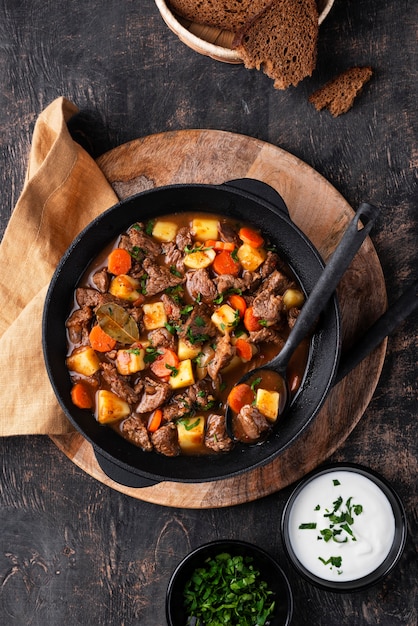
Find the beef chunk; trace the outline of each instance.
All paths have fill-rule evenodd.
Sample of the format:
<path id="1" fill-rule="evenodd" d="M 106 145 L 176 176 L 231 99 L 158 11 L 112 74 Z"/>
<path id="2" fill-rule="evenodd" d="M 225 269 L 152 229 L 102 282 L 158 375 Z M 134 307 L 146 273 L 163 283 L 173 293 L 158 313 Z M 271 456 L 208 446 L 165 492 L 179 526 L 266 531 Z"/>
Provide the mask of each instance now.
<path id="1" fill-rule="evenodd" d="M 101 301 L 101 294 L 96 290 L 92 288 L 86 288 L 80 287 L 76 289 L 76 301 L 81 308 L 85 306 L 94 307 L 98 306 Z"/>
<path id="2" fill-rule="evenodd" d="M 168 422 L 185 416 L 189 414 L 193 409 L 192 403 L 189 396 L 187 390 L 186 392 L 177 394 L 173 396 L 170 400 L 170 402 L 163 407 L 163 421 Z"/>
<path id="3" fill-rule="evenodd" d="M 261 278 L 264 279 L 268 277 L 278 266 L 279 258 L 277 254 L 269 250 L 266 255 L 266 257 L 263 263 L 260 268 Z"/>
<path id="4" fill-rule="evenodd" d="M 159 328 L 154 330 L 153 330 L 148 333 L 148 337 L 153 347 L 161 347 L 173 349 L 175 348 L 175 340 L 172 334 L 165 328 Z"/>
<path id="5" fill-rule="evenodd" d="M 109 275 L 105 267 L 103 269 L 97 272 L 93 275 L 92 280 L 99 292 L 104 293 L 108 292 L 110 282 Z"/>
<path id="6" fill-rule="evenodd" d="M 159 265 L 148 258 L 146 258 L 143 264 L 143 268 L 147 275 L 145 290 L 147 296 L 155 295 L 169 288 L 179 285 L 184 281 L 183 277 L 179 277 L 170 272 L 169 268 Z"/>
<path id="7" fill-rule="evenodd" d="M 170 321 L 176 322 L 180 320 L 181 316 L 181 312 L 182 308 L 174 298 L 167 294 L 161 294 L 161 300 L 164 306 L 165 311 L 167 316 Z"/>
<path id="8" fill-rule="evenodd" d="M 163 422 L 172 421 L 184 416 L 193 414 L 199 410 L 209 410 L 212 406 L 216 399 L 213 393 L 212 387 L 208 381 L 200 381 L 191 386 L 182 393 L 178 393 L 171 398 L 168 404 L 163 407 Z"/>
<path id="9" fill-rule="evenodd" d="M 84 306 L 81 308 L 75 310 L 67 320 L 66 325 L 68 329 L 70 341 L 75 344 L 79 344 L 86 345 L 88 342 L 88 336 L 90 328 L 90 325 L 93 315 L 91 307 Z"/>
<path id="10" fill-rule="evenodd" d="M 209 410 L 213 405 L 216 399 L 213 393 L 213 388 L 210 382 L 203 380 L 196 383 L 189 387 L 188 392 L 188 396 L 191 404 L 198 410 Z"/>
<path id="11" fill-rule="evenodd" d="M 175 242 L 178 249 L 182 251 L 187 247 L 191 247 L 193 243 L 193 237 L 189 228 L 185 226 L 179 229 L 176 236 Z"/>
<path id="12" fill-rule="evenodd" d="M 253 303 L 253 310 L 254 316 L 269 322 L 279 321 L 283 308 L 282 296 L 272 294 L 268 295 L 263 292 L 254 298 Z"/>
<path id="13" fill-rule="evenodd" d="M 217 330 L 211 319 L 211 313 L 206 304 L 202 303 L 195 306 L 190 316 L 178 334 L 182 338 L 188 341 L 192 345 L 203 343 L 217 334 Z"/>
<path id="14" fill-rule="evenodd" d="M 168 398 L 171 394 L 171 389 L 170 385 L 164 382 L 158 382 L 148 377 L 145 380 L 144 388 L 138 404 L 136 410 L 139 413 L 145 413 L 150 412 L 161 406 Z"/>
<path id="15" fill-rule="evenodd" d="M 180 447 L 178 441 L 178 437 L 177 428 L 173 422 L 169 422 L 162 426 L 151 435 L 152 442 L 156 451 L 166 456 L 174 457 L 180 454 Z"/>
<path id="16" fill-rule="evenodd" d="M 122 305 L 125 304 L 124 302 L 119 300 L 113 296 L 109 293 L 102 294 L 98 290 L 91 288 L 86 288 L 80 287 L 76 289 L 76 301 L 80 307 L 87 306 L 94 308 L 108 302 L 117 302 Z"/>
<path id="17" fill-rule="evenodd" d="M 144 224 L 139 223 L 129 229 L 128 233 L 129 239 L 128 248 L 133 254 L 135 257 L 138 253 L 142 253 L 146 257 L 156 258 L 161 253 L 161 245 L 145 232 Z M 126 246 L 126 239 L 124 244 Z"/>
<path id="18" fill-rule="evenodd" d="M 277 344 L 282 348 L 284 344 L 284 340 L 281 334 L 277 331 L 269 327 L 265 327 L 258 331 L 251 331 L 249 334 L 249 338 L 251 342 L 255 343 L 268 342 L 272 343 Z"/>
<path id="19" fill-rule="evenodd" d="M 153 448 L 146 426 L 139 416 L 132 415 L 125 420 L 124 420 L 121 426 L 121 429 L 123 433 L 129 441 L 147 451 L 151 451 Z"/>
<path id="20" fill-rule="evenodd" d="M 268 296 L 273 293 L 283 295 L 286 289 L 294 285 L 287 276 L 278 270 L 274 270 L 261 284 L 258 290 L 256 295 L 262 293 Z"/>
<path id="21" fill-rule="evenodd" d="M 208 369 L 208 373 L 210 377 L 214 380 L 216 380 L 218 376 L 220 371 L 229 364 L 235 354 L 235 348 L 231 344 L 228 335 L 225 335 L 217 342 L 215 355 L 213 359 L 209 362 Z"/>
<path id="22" fill-rule="evenodd" d="M 293 328 L 300 313 L 300 309 L 296 307 L 293 307 L 288 310 L 287 317 L 288 324 L 290 328 Z"/>
<path id="23" fill-rule="evenodd" d="M 200 269 L 193 272 L 189 272 L 187 276 L 187 287 L 191 296 L 196 300 L 200 294 L 201 295 L 203 302 L 212 302 L 217 295 L 217 288 L 206 269 Z"/>
<path id="24" fill-rule="evenodd" d="M 138 395 L 135 391 L 129 384 L 126 379 L 117 372 L 116 366 L 112 363 L 103 362 L 100 366 L 101 368 L 103 377 L 112 390 L 116 395 L 130 404 L 135 404 L 138 400 Z"/>
<path id="25" fill-rule="evenodd" d="M 245 284 L 243 278 L 236 277 L 230 274 L 223 274 L 225 275 L 220 275 L 213 279 L 216 286 L 219 294 L 225 293 L 229 290 L 241 290 L 245 289 Z"/>
<path id="26" fill-rule="evenodd" d="M 183 259 L 184 259 L 183 253 L 179 250 L 174 242 L 162 243 L 162 250 L 165 256 L 165 262 L 170 268 L 174 267 L 176 271 L 181 272 L 179 273 L 184 274 L 185 268 Z"/>
<path id="27" fill-rule="evenodd" d="M 244 271 L 242 277 L 244 285 L 243 290 L 247 291 L 252 292 L 258 288 L 260 284 L 262 279 L 261 275 L 257 272 Z"/>
<path id="28" fill-rule="evenodd" d="M 220 222 L 218 229 L 220 237 L 222 241 L 234 243 L 238 247 L 242 243 L 235 229 L 229 224 Z"/>
<path id="29" fill-rule="evenodd" d="M 239 439 L 243 441 L 258 441 L 262 436 L 265 433 L 269 430 L 271 426 L 266 417 L 256 408 L 246 404 L 237 415 L 236 420 L 239 425 L 240 434 Z"/>
<path id="30" fill-rule="evenodd" d="M 228 435 L 226 431 L 225 418 L 223 415 L 211 414 L 208 418 L 206 428 L 205 438 L 204 442 L 206 447 L 216 452 L 226 452 L 232 449 L 233 445 L 234 445 L 232 440 Z"/>

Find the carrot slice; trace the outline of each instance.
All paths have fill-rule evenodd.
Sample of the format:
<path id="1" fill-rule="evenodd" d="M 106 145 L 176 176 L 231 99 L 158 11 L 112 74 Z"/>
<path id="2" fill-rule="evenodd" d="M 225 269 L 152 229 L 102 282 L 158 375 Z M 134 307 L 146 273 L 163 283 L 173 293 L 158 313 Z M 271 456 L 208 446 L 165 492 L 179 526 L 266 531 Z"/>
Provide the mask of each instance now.
<path id="1" fill-rule="evenodd" d="M 131 268 L 132 262 L 131 256 L 127 250 L 122 248 L 114 248 L 108 256 L 108 269 L 109 273 L 116 275 L 127 274 Z"/>
<path id="2" fill-rule="evenodd" d="M 161 423 L 163 414 L 161 409 L 157 408 L 153 412 L 150 416 L 148 421 L 147 428 L 148 431 L 153 433 L 154 432 L 158 429 Z"/>
<path id="3" fill-rule="evenodd" d="M 107 352 L 111 350 L 115 347 L 117 342 L 104 331 L 102 329 L 99 325 L 94 325 L 89 334 L 89 339 L 91 347 L 95 350 L 99 352 Z"/>
<path id="4" fill-rule="evenodd" d="M 213 269 L 218 275 L 229 274 L 236 276 L 239 274 L 240 269 L 240 265 L 232 256 L 231 252 L 224 250 L 217 254 L 212 264 Z"/>
<path id="5" fill-rule="evenodd" d="M 259 322 L 259 318 L 254 315 L 252 305 L 245 310 L 244 317 L 244 325 L 246 329 L 250 332 L 259 330 L 263 327 L 262 326 Z"/>
<path id="6" fill-rule="evenodd" d="M 178 366 L 179 364 L 179 359 L 176 353 L 172 350 L 168 348 L 162 348 L 158 350 L 162 353 L 156 358 L 156 360 L 151 363 L 150 367 L 153 373 L 160 378 L 167 379 Z"/>
<path id="7" fill-rule="evenodd" d="M 252 350 L 251 344 L 243 338 L 238 338 L 235 345 L 237 354 L 242 360 L 247 362 L 251 360 L 253 355 Z"/>
<path id="8" fill-rule="evenodd" d="M 232 294 L 228 299 L 228 301 L 232 308 L 238 311 L 240 318 L 243 318 L 246 310 L 247 308 L 247 304 L 245 300 L 242 296 L 236 294 Z"/>
<path id="9" fill-rule="evenodd" d="M 231 408 L 235 413 L 239 413 L 243 406 L 247 405 L 251 405 L 254 400 L 255 396 L 253 391 L 250 386 L 245 383 L 242 383 L 232 388 L 232 389 L 228 396 L 228 403 Z"/>
<path id="10" fill-rule="evenodd" d="M 78 382 L 73 385 L 71 392 L 71 398 L 74 405 L 80 408 L 85 409 L 91 409 L 93 406 L 93 401 L 91 396 L 89 390 L 88 386 L 82 382 Z"/>
<path id="11" fill-rule="evenodd" d="M 218 240 L 207 240 L 205 243 L 205 247 L 211 247 L 216 251 L 221 251 L 225 250 L 231 252 L 233 252 L 236 246 L 233 242 L 226 242 Z"/>
<path id="12" fill-rule="evenodd" d="M 254 248 L 259 248 L 264 244 L 264 240 L 262 236 L 256 231 L 250 228 L 246 227 L 242 227 L 239 231 L 239 236 L 242 241 L 250 246 Z"/>

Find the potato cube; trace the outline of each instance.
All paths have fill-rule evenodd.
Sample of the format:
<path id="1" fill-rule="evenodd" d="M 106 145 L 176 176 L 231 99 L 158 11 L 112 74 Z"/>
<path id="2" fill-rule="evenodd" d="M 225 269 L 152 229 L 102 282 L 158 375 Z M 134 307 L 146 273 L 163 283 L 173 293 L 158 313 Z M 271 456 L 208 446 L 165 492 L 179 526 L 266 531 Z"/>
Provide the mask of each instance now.
<path id="1" fill-rule="evenodd" d="M 171 375 L 169 379 L 169 383 L 172 388 L 176 389 L 189 386 L 195 383 L 191 359 L 186 359 L 179 362 L 176 373 Z"/>
<path id="2" fill-rule="evenodd" d="M 271 421 L 275 421 L 277 419 L 279 412 L 279 404 L 280 396 L 279 392 L 275 391 L 269 391 L 261 388 L 257 388 L 255 406 L 265 417 Z"/>
<path id="3" fill-rule="evenodd" d="M 296 289 L 288 288 L 285 292 L 283 296 L 283 303 L 288 310 L 294 307 L 300 308 L 303 304 L 305 300 L 304 294 L 300 290 Z"/>
<path id="4" fill-rule="evenodd" d="M 264 248 L 254 248 L 244 242 L 238 249 L 237 254 L 238 259 L 245 270 L 250 271 L 255 271 L 264 261 L 266 257 L 266 252 Z"/>
<path id="5" fill-rule="evenodd" d="M 189 344 L 184 340 L 180 338 L 178 341 L 178 346 L 177 353 L 180 360 L 181 361 L 188 359 L 192 359 L 196 358 L 199 354 L 201 350 L 201 346 L 193 346 Z"/>
<path id="6" fill-rule="evenodd" d="M 114 277 L 110 283 L 109 292 L 117 298 L 131 302 L 135 302 L 141 295 L 138 290 L 139 285 L 139 281 L 130 276 L 123 274 Z"/>
<path id="7" fill-rule="evenodd" d="M 110 391 L 106 390 L 99 390 L 96 395 L 97 417 L 99 423 L 104 424 L 110 423 L 126 417 L 130 414 L 130 409 L 129 404 Z"/>
<path id="8" fill-rule="evenodd" d="M 144 348 L 135 347 L 137 348 L 131 348 L 118 350 L 116 360 L 116 365 L 118 372 L 122 375 L 129 375 L 145 369 L 145 364 L 144 360 L 145 352 Z"/>
<path id="9" fill-rule="evenodd" d="M 227 304 L 224 304 L 214 311 L 211 317 L 212 321 L 223 334 L 235 327 L 239 318 L 237 315 L 237 311 Z"/>
<path id="10" fill-rule="evenodd" d="M 188 254 L 186 254 L 183 260 L 185 266 L 191 269 L 202 269 L 207 267 L 212 264 L 216 256 L 216 252 L 211 248 L 204 250 L 197 250 Z"/>
<path id="11" fill-rule="evenodd" d="M 100 361 L 94 349 L 89 346 L 83 346 L 85 347 L 76 348 L 68 358 L 67 357 L 66 364 L 68 369 L 84 376 L 91 376 L 100 369 Z"/>
<path id="12" fill-rule="evenodd" d="M 234 369 L 239 366 L 242 367 L 242 363 L 243 363 L 242 359 L 238 356 L 234 355 L 231 360 L 221 371 L 222 374 L 226 374 Z"/>
<path id="13" fill-rule="evenodd" d="M 178 441 L 181 449 L 186 452 L 193 452 L 194 449 L 198 448 L 203 444 L 205 427 L 205 420 L 203 416 L 196 416 L 192 417 L 179 419 L 176 423 L 178 434 Z"/>
<path id="14" fill-rule="evenodd" d="M 176 236 L 177 232 L 177 226 L 175 223 L 167 221 L 157 220 L 154 225 L 152 232 L 153 237 L 162 242 L 169 242 L 174 240 Z"/>
<path id="15" fill-rule="evenodd" d="M 194 218 L 192 221 L 192 231 L 194 235 L 197 240 L 206 241 L 210 239 L 216 240 L 218 237 L 218 230 L 219 224 L 218 220 L 209 218 Z"/>
<path id="16" fill-rule="evenodd" d="M 156 302 L 149 304 L 144 304 L 143 307 L 144 316 L 143 317 L 143 322 L 146 330 L 153 330 L 164 327 L 167 322 L 167 317 L 164 306 L 162 302 Z"/>

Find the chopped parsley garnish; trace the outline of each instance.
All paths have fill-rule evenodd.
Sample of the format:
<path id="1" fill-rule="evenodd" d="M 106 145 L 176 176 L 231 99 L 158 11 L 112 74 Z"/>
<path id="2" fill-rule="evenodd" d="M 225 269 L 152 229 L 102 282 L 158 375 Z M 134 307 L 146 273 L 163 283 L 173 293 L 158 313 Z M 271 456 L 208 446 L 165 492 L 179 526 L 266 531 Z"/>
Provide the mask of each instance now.
<path id="1" fill-rule="evenodd" d="M 192 310 L 193 312 L 193 305 L 189 304 L 191 305 L 187 305 L 180 310 L 180 315 L 188 315 Z"/>
<path id="2" fill-rule="evenodd" d="M 186 333 L 186 336 L 189 342 L 193 345 L 196 343 L 202 343 L 208 340 L 209 336 L 206 334 L 194 334 L 191 328 L 189 327 Z"/>
<path id="3" fill-rule="evenodd" d="M 152 363 L 163 353 L 157 349 L 153 347 L 147 347 L 145 350 L 144 362 L 147 363 Z"/>
<path id="4" fill-rule="evenodd" d="M 171 375 L 172 377 L 176 377 L 177 376 L 179 372 L 178 368 L 167 363 L 165 363 L 165 367 L 171 371 Z"/>
<path id="5" fill-rule="evenodd" d="M 340 495 L 332 504 L 332 509 L 324 508 L 323 518 L 327 521 L 327 525 L 323 528 L 319 528 L 319 533 L 316 538 L 327 543 L 331 541 L 341 544 L 357 540 L 352 527 L 355 520 L 354 516 L 360 515 L 363 511 L 363 506 L 360 504 L 353 504 L 350 496 L 344 503 L 343 499 Z M 318 558 L 326 565 L 340 569 L 342 565 L 342 556 L 332 556 L 327 560 L 319 556 Z M 320 525 L 316 522 L 306 522 L 299 525 L 298 529 L 311 530 L 315 529 Z M 333 485 L 337 487 L 341 484 L 339 480 L 333 478 Z M 314 511 L 319 511 L 321 507 L 319 504 L 315 506 Z"/>
<path id="6" fill-rule="evenodd" d="M 152 236 L 155 220 L 149 220 L 146 225 L 145 230 L 146 234 Z"/>
<path id="7" fill-rule="evenodd" d="M 315 529 L 317 525 L 316 523 L 312 522 L 308 523 L 303 523 L 299 525 L 299 529 Z"/>
<path id="8" fill-rule="evenodd" d="M 255 391 L 255 389 L 261 382 L 261 377 L 258 377 L 252 381 L 250 386 L 252 391 Z"/>
<path id="9" fill-rule="evenodd" d="M 341 568 L 342 562 L 342 557 L 340 556 L 332 556 L 327 560 L 325 561 L 322 557 L 318 557 L 320 561 L 321 561 L 326 565 L 330 564 L 331 566 L 332 567 Z"/>
<path id="10" fill-rule="evenodd" d="M 228 553 L 221 553 L 213 558 L 207 558 L 202 567 L 196 568 L 191 577 L 187 582 L 184 589 L 184 605 L 188 616 L 195 619 L 194 623 L 198 626 L 205 624 L 227 624 L 231 626 L 263 626 L 267 625 L 274 612 L 275 604 L 273 593 L 268 587 L 267 583 L 262 579 L 260 571 L 255 567 L 251 558 L 238 555 L 233 556 Z"/>
<path id="11" fill-rule="evenodd" d="M 170 273 L 177 277 L 181 278 L 183 276 L 181 272 L 177 270 L 177 268 L 173 265 L 171 265 L 170 268 Z"/>

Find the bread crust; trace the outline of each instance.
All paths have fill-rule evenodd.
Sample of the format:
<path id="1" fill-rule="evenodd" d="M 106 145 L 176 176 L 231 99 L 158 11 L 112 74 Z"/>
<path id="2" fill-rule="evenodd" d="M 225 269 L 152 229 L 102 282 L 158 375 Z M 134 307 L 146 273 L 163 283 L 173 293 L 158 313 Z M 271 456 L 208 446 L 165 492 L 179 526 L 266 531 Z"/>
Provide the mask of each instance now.
<path id="1" fill-rule="evenodd" d="M 170 7 L 178 14 L 196 23 L 214 26 L 223 29 L 228 30 L 234 33 L 238 31 L 250 20 L 267 6 L 272 0 L 169 0 Z"/>

